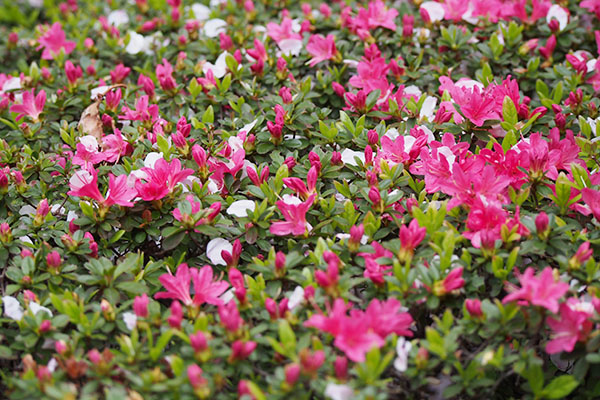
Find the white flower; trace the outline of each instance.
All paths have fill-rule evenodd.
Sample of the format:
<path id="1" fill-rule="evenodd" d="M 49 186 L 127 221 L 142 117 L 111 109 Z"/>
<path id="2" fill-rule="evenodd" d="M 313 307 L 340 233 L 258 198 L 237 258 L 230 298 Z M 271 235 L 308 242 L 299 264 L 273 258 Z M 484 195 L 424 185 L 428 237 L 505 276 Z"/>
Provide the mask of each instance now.
<path id="1" fill-rule="evenodd" d="M 336 384 L 332 382 L 329 382 L 326 387 L 324 395 L 334 400 L 351 400 L 354 396 L 354 391 L 350 386 L 342 384 Z"/>
<path id="2" fill-rule="evenodd" d="M 38 312 L 42 311 L 47 313 L 49 317 L 52 317 L 53 315 L 51 311 L 47 308 L 42 306 L 35 302 L 30 302 L 29 304 L 29 308 L 35 316 Z"/>
<path id="3" fill-rule="evenodd" d="M 221 19 L 216 18 L 212 19 L 206 21 L 203 28 L 203 33 L 207 36 L 213 38 L 219 36 L 220 33 L 225 32 L 227 24 L 227 22 Z"/>
<path id="4" fill-rule="evenodd" d="M 419 116 L 421 118 L 425 117 L 429 121 L 433 119 L 434 115 L 434 111 L 437 103 L 437 99 L 436 98 L 431 96 L 427 96 L 421 108 Z"/>
<path id="5" fill-rule="evenodd" d="M 43 7 L 43 0 L 28 0 L 29 5 L 36 8 L 40 8 Z"/>
<path id="6" fill-rule="evenodd" d="M 394 368 L 400 372 L 403 372 L 407 370 L 408 355 L 412 347 L 411 342 L 407 341 L 404 337 L 400 337 L 397 341 L 396 349 L 397 357 L 394 362 Z"/>
<path id="7" fill-rule="evenodd" d="M 24 311 L 19 302 L 15 297 L 9 296 L 3 296 L 2 299 L 4 306 L 4 311 L 5 315 L 12 319 L 16 321 L 20 321 L 23 317 Z"/>
<path id="8" fill-rule="evenodd" d="M 21 89 L 21 85 L 20 78 L 16 77 L 13 77 L 4 82 L 4 83 L 1 89 L 2 89 L 1 92 L 5 92 L 5 91 Z"/>
<path id="9" fill-rule="evenodd" d="M 84 145 L 85 151 L 93 153 L 98 152 L 98 147 L 99 149 L 98 143 L 96 137 L 95 137 L 91 135 L 87 135 L 79 138 L 80 143 Z"/>
<path id="10" fill-rule="evenodd" d="M 302 286 L 297 286 L 289 297 L 288 306 L 291 311 L 293 309 L 302 303 L 304 299 L 304 290 Z"/>
<path id="11" fill-rule="evenodd" d="M 235 288 L 230 288 L 230 289 L 223 293 L 219 298 L 226 304 L 230 302 L 234 297 Z"/>
<path id="12" fill-rule="evenodd" d="M 465 88 L 471 90 L 476 86 L 482 91 L 485 89 L 485 86 L 481 83 L 475 80 L 467 78 L 461 78 L 456 82 L 455 86 L 459 88 Z"/>
<path id="13" fill-rule="evenodd" d="M 290 55 L 295 56 L 299 55 L 303 47 L 302 41 L 298 39 L 282 39 L 278 44 L 279 49 L 281 50 L 281 54 L 288 56 Z"/>
<path id="14" fill-rule="evenodd" d="M 129 37 L 129 41 L 125 49 L 128 54 L 132 54 L 134 55 L 142 52 L 146 53 L 150 52 L 150 43 L 152 42 L 152 38 L 147 38 L 142 35 L 137 33 L 133 31 L 128 32 Z"/>
<path id="15" fill-rule="evenodd" d="M 221 53 L 215 62 L 215 65 L 209 62 L 205 62 L 203 66 L 203 71 L 205 76 L 209 70 L 212 72 L 215 78 L 219 79 L 225 76 L 227 69 L 226 58 L 229 53 L 225 51 L 225 52 Z"/>
<path id="16" fill-rule="evenodd" d="M 163 158 L 163 153 L 161 152 L 159 153 L 155 152 L 152 152 L 148 153 L 144 160 L 144 167 L 154 169 L 156 163 L 159 159 Z"/>
<path id="17" fill-rule="evenodd" d="M 282 197 L 283 202 L 289 205 L 297 205 L 302 204 L 302 200 L 298 197 L 293 195 L 288 194 L 284 194 Z"/>
<path id="18" fill-rule="evenodd" d="M 85 186 L 93 181 L 93 175 L 86 170 L 83 169 L 78 171 L 70 178 L 69 183 L 72 190 L 78 190 Z"/>
<path id="19" fill-rule="evenodd" d="M 196 3 L 191 6 L 195 19 L 200 21 L 204 21 L 208 19 L 210 15 L 210 9 L 203 4 L 197 3 Z"/>
<path id="20" fill-rule="evenodd" d="M 137 315 L 131 312 L 124 312 L 122 316 L 124 322 L 126 326 L 129 330 L 133 330 L 136 326 L 137 322 Z"/>
<path id="21" fill-rule="evenodd" d="M 343 162 L 350 165 L 354 166 L 358 166 L 358 163 L 355 161 L 355 157 L 362 161 L 364 164 L 365 160 L 365 157 L 363 152 L 354 151 L 350 149 L 344 149 L 341 153 L 341 157 Z"/>
<path id="22" fill-rule="evenodd" d="M 256 207 L 254 201 L 248 200 L 239 200 L 234 202 L 229 206 L 227 210 L 227 214 L 236 216 L 237 217 L 247 217 L 247 210 L 254 212 Z"/>
<path id="23" fill-rule="evenodd" d="M 99 86 L 95 88 L 92 89 L 91 92 L 90 96 L 91 100 L 96 100 L 98 95 L 100 94 L 103 95 L 106 93 L 109 88 L 109 86 L 102 85 L 104 86 Z"/>
<path id="24" fill-rule="evenodd" d="M 397 129 L 395 128 L 389 128 L 384 135 L 385 136 L 386 136 L 392 140 L 395 141 L 395 140 L 399 135 L 399 133 Z"/>
<path id="25" fill-rule="evenodd" d="M 29 216 L 34 217 L 36 214 L 36 208 L 30 205 L 25 205 L 19 210 L 19 214 L 23 216 Z"/>
<path id="26" fill-rule="evenodd" d="M 215 238 L 210 241 L 207 246 L 206 254 L 210 261 L 215 265 L 226 265 L 226 263 L 222 257 L 221 254 L 223 250 L 227 251 L 231 253 L 232 251 L 232 244 L 226 240 L 222 238 Z"/>
<path id="27" fill-rule="evenodd" d="M 565 28 L 568 23 L 569 19 L 569 14 L 567 10 L 560 6 L 554 3 L 549 9 L 547 14 L 546 19 L 549 24 L 552 19 L 556 19 L 559 23 L 559 31 L 561 31 Z"/>
<path id="28" fill-rule="evenodd" d="M 127 12 L 124 10 L 114 10 L 107 16 L 108 23 L 116 27 L 129 23 L 129 18 Z"/>
<path id="29" fill-rule="evenodd" d="M 336 237 L 341 240 L 345 240 L 350 239 L 351 235 L 347 233 L 340 233 L 336 234 Z M 360 243 L 364 245 L 365 244 L 368 242 L 368 237 L 367 235 L 363 235 L 361 238 Z"/>
<path id="30" fill-rule="evenodd" d="M 435 22 L 443 20 L 445 15 L 445 11 L 443 5 L 437 2 L 431 1 L 427 1 L 423 3 L 419 7 L 426 10 L 430 18 L 431 22 Z"/>
<path id="31" fill-rule="evenodd" d="M 422 93 L 422 92 L 418 87 L 414 85 L 409 85 L 411 86 L 407 86 L 404 90 L 404 94 L 409 95 L 413 95 L 417 97 L 420 97 Z"/>
<path id="32" fill-rule="evenodd" d="M 78 218 L 78 214 L 74 211 L 70 210 L 67 215 L 67 222 L 71 222 L 71 221 L 76 219 Z"/>
<path id="33" fill-rule="evenodd" d="M 56 369 L 58 365 L 58 364 L 55 358 L 53 358 L 48 362 L 47 367 L 49 371 L 49 372 L 53 373 Z"/>

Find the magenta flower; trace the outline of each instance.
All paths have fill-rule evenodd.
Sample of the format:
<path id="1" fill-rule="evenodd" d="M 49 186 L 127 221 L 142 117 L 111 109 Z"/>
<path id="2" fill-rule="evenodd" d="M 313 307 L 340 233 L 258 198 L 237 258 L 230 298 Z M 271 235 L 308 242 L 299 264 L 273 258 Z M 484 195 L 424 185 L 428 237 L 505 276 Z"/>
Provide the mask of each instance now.
<path id="1" fill-rule="evenodd" d="M 155 163 L 154 168 L 143 167 L 141 171 L 146 172 L 145 183 L 140 180 L 136 182 L 135 186 L 142 199 L 146 201 L 160 200 L 172 192 L 176 185 L 193 173 L 193 169 L 182 169 L 180 160 L 176 158 L 169 162 L 161 158 Z"/>
<path id="2" fill-rule="evenodd" d="M 401 248 L 406 251 L 410 252 L 412 254 L 414 250 L 421 242 L 424 238 L 426 234 L 426 228 L 421 228 L 417 220 L 413 219 L 408 226 L 403 225 L 400 229 L 399 237 L 401 242 Z"/>
<path id="3" fill-rule="evenodd" d="M 170 91 L 176 88 L 177 84 L 175 80 L 172 75 L 173 73 L 173 68 L 167 60 L 163 57 L 163 64 L 158 64 L 156 67 L 156 75 L 160 85 L 162 89 L 166 91 Z"/>
<path id="4" fill-rule="evenodd" d="M 16 119 L 17 122 L 24 117 L 28 116 L 35 122 L 39 122 L 39 116 L 43 111 L 45 105 L 46 99 L 46 93 L 43 89 L 39 91 L 36 96 L 33 88 L 31 91 L 26 91 L 23 93 L 22 104 L 15 104 L 11 106 L 10 111 L 15 112 L 19 114 Z"/>
<path id="5" fill-rule="evenodd" d="M 42 53 L 42 59 L 49 60 L 60 53 L 61 49 L 63 50 L 65 55 L 67 55 L 75 49 L 76 43 L 71 41 L 67 41 L 65 34 L 60 23 L 56 21 L 43 35 L 38 41 L 40 45 L 37 50 L 44 49 Z"/>
<path id="6" fill-rule="evenodd" d="M 274 222 L 270 228 L 270 232 L 275 235 L 282 236 L 290 234 L 297 236 L 305 234 L 308 228 L 310 230 L 310 225 L 306 220 L 306 214 L 308 210 L 312 205 L 317 194 L 312 194 L 305 202 L 298 204 L 289 204 L 284 201 L 279 200 L 276 204 L 283 215 L 285 219 L 285 221 Z"/>
<path id="7" fill-rule="evenodd" d="M 474 86 L 471 90 L 464 88 L 455 88 L 451 93 L 455 102 L 459 107 L 464 116 L 472 122 L 475 126 L 479 127 L 483 125 L 485 121 L 499 119 L 498 113 L 496 110 L 496 101 L 491 91 L 485 90 L 480 90 L 479 86 Z"/>
<path id="8" fill-rule="evenodd" d="M 335 43 L 334 36 L 330 34 L 326 38 L 319 34 L 317 34 L 310 37 L 306 47 L 307 52 L 312 56 L 312 58 L 309 64 L 312 68 L 321 61 L 331 60 L 335 58 L 338 53 Z"/>
<path id="9" fill-rule="evenodd" d="M 552 339 L 546 345 L 546 353 L 551 354 L 573 351 L 575 344 L 579 341 L 585 341 L 592 329 L 593 325 L 589 319 L 592 315 L 591 310 L 585 310 L 585 304 L 574 298 L 560 305 L 560 319 L 556 319 L 552 317 L 547 317 L 546 322 L 552 330 Z"/>
<path id="10" fill-rule="evenodd" d="M 522 287 L 520 288 L 511 285 L 506 288 L 511 293 L 503 299 L 503 303 L 519 300 L 534 305 L 543 307 L 554 313 L 558 313 L 559 307 L 558 301 L 569 289 L 569 284 L 555 280 L 552 267 L 547 267 L 538 275 L 534 277 L 534 269 L 530 267 L 526 270 L 524 274 L 518 277 L 520 283 Z"/>
<path id="11" fill-rule="evenodd" d="M 133 309 L 137 317 L 144 318 L 148 316 L 148 309 L 149 299 L 146 293 L 145 293 L 140 296 L 137 296 L 134 298 Z"/>
<path id="12" fill-rule="evenodd" d="M 98 188 L 98 182 L 97 171 L 91 167 L 89 170 L 79 170 L 72 176 L 69 182 L 70 190 L 67 195 L 81 197 L 87 197 L 97 201 L 101 205 L 108 207 L 115 204 L 126 207 L 131 207 L 134 205 L 131 201 L 137 196 L 137 189 L 127 186 L 127 175 L 121 175 L 116 177 L 111 173 L 109 173 L 109 180 L 108 191 L 106 199 L 100 192 Z"/>
<path id="13" fill-rule="evenodd" d="M 193 305 L 193 301 L 190 294 L 191 273 L 187 264 L 183 263 L 178 266 L 175 276 L 169 273 L 162 274 L 159 278 L 159 280 L 167 292 L 160 292 L 154 295 L 155 299 L 161 299 L 165 298 L 178 300 L 182 302 L 187 306 Z"/>
<path id="14" fill-rule="evenodd" d="M 199 306 L 205 303 L 216 305 L 222 304 L 222 300 L 218 298 L 229 286 L 227 282 L 223 281 L 213 281 L 213 274 L 212 267 L 207 265 L 199 270 L 196 268 L 189 268 L 187 264 L 183 263 L 178 266 L 175 276 L 171 274 L 167 273 L 160 276 L 159 280 L 167 292 L 160 292 L 155 295 L 156 299 L 168 298 L 178 300 L 188 306 L 192 305 Z M 190 284 L 193 280 L 195 296 L 192 298 L 190 294 Z"/>
<path id="15" fill-rule="evenodd" d="M 283 40 L 288 39 L 302 40 L 302 36 L 300 34 L 293 32 L 292 21 L 289 17 L 284 17 L 280 26 L 274 22 L 270 22 L 266 24 L 267 29 L 267 33 L 277 44 Z"/>

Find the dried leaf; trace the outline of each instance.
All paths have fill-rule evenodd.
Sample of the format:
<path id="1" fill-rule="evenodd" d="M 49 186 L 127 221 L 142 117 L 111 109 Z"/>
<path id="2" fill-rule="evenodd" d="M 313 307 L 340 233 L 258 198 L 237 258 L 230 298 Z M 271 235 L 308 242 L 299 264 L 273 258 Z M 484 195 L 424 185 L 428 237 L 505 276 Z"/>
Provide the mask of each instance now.
<path id="1" fill-rule="evenodd" d="M 99 114 L 99 106 L 102 100 L 102 97 L 98 97 L 100 98 L 94 102 L 83 111 L 78 127 L 84 134 L 93 136 L 100 141 L 103 135 L 102 121 Z"/>

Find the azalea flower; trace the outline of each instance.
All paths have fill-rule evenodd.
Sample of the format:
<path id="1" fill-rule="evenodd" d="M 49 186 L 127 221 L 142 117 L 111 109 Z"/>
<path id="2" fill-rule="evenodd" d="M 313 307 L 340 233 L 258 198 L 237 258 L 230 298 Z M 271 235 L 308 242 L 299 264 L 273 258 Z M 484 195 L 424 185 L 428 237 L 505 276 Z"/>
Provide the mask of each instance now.
<path id="1" fill-rule="evenodd" d="M 560 318 L 548 317 L 545 321 L 552 330 L 551 339 L 546 345 L 546 351 L 549 355 L 564 352 L 572 352 L 576 343 L 585 341 L 588 337 L 593 327 L 593 323 L 590 320 L 593 314 L 593 309 L 585 309 L 580 301 L 574 298 L 570 298 L 567 302 L 560 305 Z"/>
<path id="2" fill-rule="evenodd" d="M 193 169 L 182 169 L 180 160 L 176 158 L 169 163 L 161 157 L 155 164 L 153 168 L 143 167 L 142 171 L 147 175 L 136 182 L 135 187 L 143 200 L 148 201 L 159 200 L 170 194 L 177 184 L 193 173 Z"/>
<path id="3" fill-rule="evenodd" d="M 220 305 L 224 302 L 218 297 L 228 288 L 229 284 L 224 281 L 213 281 L 213 268 L 207 265 L 200 269 L 194 268 L 190 268 L 184 263 L 179 265 L 174 276 L 169 273 L 162 274 L 159 278 L 159 280 L 167 292 L 160 292 L 155 295 L 155 299 L 172 299 L 181 301 L 185 306 L 199 306 L 205 303 L 216 305 Z M 194 293 L 193 300 L 190 294 L 190 284 L 193 279 Z"/>
<path id="4" fill-rule="evenodd" d="M 319 34 L 310 36 L 308 43 L 306 47 L 307 52 L 313 57 L 308 64 L 313 67 L 321 61 L 332 60 L 337 57 L 338 53 L 335 43 L 334 36 L 330 34 L 326 38 Z"/>
<path id="5" fill-rule="evenodd" d="M 270 228 L 270 232 L 275 235 L 282 236 L 292 234 L 296 236 L 303 235 L 311 228 L 306 219 L 306 214 L 308 210 L 312 205 L 316 197 L 316 194 L 312 194 L 305 202 L 298 204 L 289 204 L 281 200 L 276 203 L 277 206 L 283 215 L 286 221 L 273 222 Z"/>
<path id="6" fill-rule="evenodd" d="M 76 48 L 76 43 L 71 41 L 66 41 L 66 36 L 59 22 L 55 22 L 38 40 L 39 44 L 38 50 L 43 48 L 42 59 L 51 60 L 63 50 L 65 55 L 69 54 Z"/>
<path id="7" fill-rule="evenodd" d="M 134 204 L 132 201 L 137 195 L 137 189 L 127 186 L 127 175 L 121 175 L 116 177 L 111 173 L 109 173 L 109 181 L 108 190 L 106 198 L 101 194 L 98 188 L 98 178 L 96 169 L 91 168 L 88 170 L 80 170 L 75 173 L 69 181 L 70 190 L 67 195 L 82 197 L 87 197 L 97 201 L 100 205 L 108 208 L 112 205 L 118 205 L 131 208 Z"/>
<path id="8" fill-rule="evenodd" d="M 46 93 L 43 89 L 39 91 L 36 96 L 33 88 L 31 91 L 27 91 L 23 92 L 22 104 L 15 104 L 11 106 L 10 111 L 20 114 L 16 117 L 16 121 L 18 121 L 24 117 L 28 116 L 35 122 L 39 122 L 39 116 L 43 111 L 45 105 L 46 99 Z"/>
<path id="9" fill-rule="evenodd" d="M 520 301 L 534 305 L 543 307 L 554 313 L 559 312 L 559 307 L 558 300 L 570 289 L 568 284 L 555 279 L 552 267 L 547 267 L 540 273 L 534 277 L 535 270 L 531 267 L 526 269 L 525 273 L 519 276 L 518 279 L 521 285 L 521 289 L 510 284 L 506 289 L 511 293 L 503 298 L 503 303 L 515 301 Z"/>

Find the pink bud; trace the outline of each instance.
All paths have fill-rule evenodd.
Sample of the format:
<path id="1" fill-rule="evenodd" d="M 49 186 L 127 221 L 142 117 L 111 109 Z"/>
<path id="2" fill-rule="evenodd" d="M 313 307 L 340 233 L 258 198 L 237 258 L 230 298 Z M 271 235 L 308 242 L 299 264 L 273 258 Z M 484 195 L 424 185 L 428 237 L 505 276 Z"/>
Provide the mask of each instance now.
<path id="1" fill-rule="evenodd" d="M 283 252 L 279 251 L 276 253 L 275 260 L 275 268 L 276 272 L 279 271 L 279 272 L 284 271 L 285 267 L 286 260 L 286 256 Z"/>
<path id="2" fill-rule="evenodd" d="M 333 151 L 332 153 L 331 160 L 331 164 L 334 165 L 340 165 L 342 162 L 341 152 Z"/>
<path id="3" fill-rule="evenodd" d="M 208 342 L 206 336 L 202 331 L 199 331 L 189 336 L 190 340 L 190 343 L 192 347 L 196 353 L 204 351 L 208 348 Z"/>
<path id="4" fill-rule="evenodd" d="M 294 364 L 288 364 L 285 368 L 284 370 L 286 383 L 291 386 L 295 386 L 294 385 L 297 381 L 300 375 L 301 369 L 300 365 L 296 363 L 292 363 Z"/>
<path id="5" fill-rule="evenodd" d="M 379 191 L 377 187 L 373 186 L 372 186 L 369 191 L 368 195 L 369 199 L 373 204 L 378 206 L 380 204 L 381 200 L 381 196 Z"/>
<path id="6" fill-rule="evenodd" d="M 535 221 L 536 231 L 537 229 L 538 234 L 544 233 L 548 229 L 549 223 L 549 219 L 547 214 L 543 211 L 536 216 Z"/>
<path id="7" fill-rule="evenodd" d="M 87 355 L 92 364 L 97 365 L 101 363 L 102 361 L 102 356 L 98 350 L 97 349 L 93 349 L 89 351 L 88 351 Z"/>
<path id="8" fill-rule="evenodd" d="M 202 369 L 196 364 L 193 364 L 188 367 L 187 372 L 188 378 L 193 388 L 198 388 L 206 385 L 207 381 L 202 375 L 203 373 Z"/>
<path id="9" fill-rule="evenodd" d="M 40 325 L 40 331 L 41 333 L 45 333 L 51 330 L 52 326 L 52 324 L 50 320 L 44 320 Z"/>
<path id="10" fill-rule="evenodd" d="M 334 368 L 337 379 L 344 380 L 347 378 L 348 359 L 346 357 L 342 356 L 338 356 L 334 362 Z"/>
<path id="11" fill-rule="evenodd" d="M 465 300 L 465 306 L 468 312 L 472 317 L 476 317 L 478 318 L 482 316 L 483 314 L 481 308 L 481 301 L 477 299 L 469 299 Z"/>
<path id="12" fill-rule="evenodd" d="M 137 317 L 144 318 L 148 316 L 148 309 L 149 299 L 146 293 L 145 293 L 140 296 L 136 296 L 134 300 L 133 307 L 134 313 L 135 313 Z"/>
<path id="13" fill-rule="evenodd" d="M 181 304 L 177 301 L 173 301 L 171 305 L 171 314 L 168 318 L 167 321 L 170 326 L 175 329 L 179 329 L 180 328 L 183 317 L 183 312 Z"/>
<path id="14" fill-rule="evenodd" d="M 47 253 L 46 259 L 48 267 L 52 269 L 56 269 L 61 266 L 62 262 L 62 260 L 60 255 L 57 251 L 53 251 L 48 254 Z"/>
<path id="15" fill-rule="evenodd" d="M 379 141 L 379 137 L 378 133 L 374 130 L 369 130 L 367 134 L 368 141 L 370 145 L 374 145 L 378 143 Z"/>
<path id="16" fill-rule="evenodd" d="M 63 340 L 59 340 L 55 342 L 54 347 L 55 345 L 55 350 L 58 354 L 63 355 L 68 349 L 67 345 Z"/>

